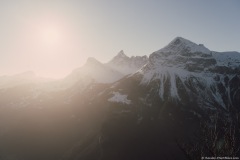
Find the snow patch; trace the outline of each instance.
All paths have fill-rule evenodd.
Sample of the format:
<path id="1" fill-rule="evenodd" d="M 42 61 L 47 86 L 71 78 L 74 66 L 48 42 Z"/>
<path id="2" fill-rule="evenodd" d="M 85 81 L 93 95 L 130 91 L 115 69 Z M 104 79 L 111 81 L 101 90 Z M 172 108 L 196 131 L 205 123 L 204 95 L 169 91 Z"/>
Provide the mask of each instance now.
<path id="1" fill-rule="evenodd" d="M 112 94 L 114 95 L 112 97 L 108 99 L 108 101 L 113 102 L 127 104 L 131 104 L 131 100 L 128 100 L 127 97 L 129 95 L 125 95 L 118 92 L 113 92 Z"/>
<path id="2" fill-rule="evenodd" d="M 236 52 L 213 52 L 212 56 L 216 59 L 218 67 L 219 66 L 223 66 L 235 68 L 240 66 L 240 53 Z"/>

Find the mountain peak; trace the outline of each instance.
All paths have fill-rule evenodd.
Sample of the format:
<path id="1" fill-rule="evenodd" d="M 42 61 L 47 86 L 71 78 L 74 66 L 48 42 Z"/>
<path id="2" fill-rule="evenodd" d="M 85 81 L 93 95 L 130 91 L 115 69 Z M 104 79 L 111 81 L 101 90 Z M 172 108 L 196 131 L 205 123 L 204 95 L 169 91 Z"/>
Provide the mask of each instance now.
<path id="1" fill-rule="evenodd" d="M 126 55 L 125 54 L 123 50 L 122 50 L 119 52 L 118 53 L 115 57 L 112 57 L 114 58 L 107 63 L 117 63 L 121 61 L 125 61 L 131 59 Z"/>
<path id="2" fill-rule="evenodd" d="M 211 52 L 210 50 L 206 48 L 203 44 L 197 44 L 191 41 L 181 37 L 177 37 L 173 39 L 168 45 L 161 49 L 156 52 L 171 53 L 179 53 L 181 54 L 182 52 L 187 53 L 197 53 L 210 54 Z"/>
<path id="3" fill-rule="evenodd" d="M 175 42 L 186 41 L 190 41 L 182 37 L 177 36 L 179 37 L 175 37 L 170 43 Z"/>
<path id="4" fill-rule="evenodd" d="M 116 57 L 124 57 L 122 58 L 127 57 L 129 56 L 126 56 L 126 55 L 122 49 L 117 55 Z"/>
<path id="5" fill-rule="evenodd" d="M 149 60 L 150 64 L 146 67 L 155 68 L 159 66 L 164 67 L 166 67 L 181 68 L 190 71 L 204 71 L 204 69 L 213 66 L 217 63 L 213 56 L 212 57 L 212 52 L 201 44 L 197 44 L 181 37 L 176 37 L 175 39 L 171 41 L 168 45 L 161 49 L 153 53 L 149 56 Z"/>
<path id="6" fill-rule="evenodd" d="M 125 75 L 136 72 L 139 69 L 148 62 L 148 57 L 146 56 L 133 56 L 129 57 L 126 55 L 125 54 L 123 50 L 120 51 L 120 52 L 107 63 L 106 63 L 107 65 Z"/>

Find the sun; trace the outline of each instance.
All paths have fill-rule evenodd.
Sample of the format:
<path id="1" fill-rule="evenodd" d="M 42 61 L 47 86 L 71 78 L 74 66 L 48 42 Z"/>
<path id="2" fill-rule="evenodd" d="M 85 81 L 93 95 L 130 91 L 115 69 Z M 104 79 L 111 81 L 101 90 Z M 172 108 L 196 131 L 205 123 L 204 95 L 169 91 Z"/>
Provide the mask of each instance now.
<path id="1" fill-rule="evenodd" d="M 61 39 L 61 33 L 59 29 L 55 26 L 46 26 L 42 28 L 40 33 L 40 37 L 42 42 L 43 43 L 48 46 L 58 45 L 60 43 Z"/>

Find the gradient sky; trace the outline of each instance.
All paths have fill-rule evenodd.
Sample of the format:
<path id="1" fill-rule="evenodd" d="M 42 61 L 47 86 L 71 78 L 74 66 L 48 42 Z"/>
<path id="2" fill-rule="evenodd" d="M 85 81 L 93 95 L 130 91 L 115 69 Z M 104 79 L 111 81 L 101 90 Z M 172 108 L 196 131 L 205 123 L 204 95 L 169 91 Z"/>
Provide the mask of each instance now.
<path id="1" fill-rule="evenodd" d="M 148 55 L 164 46 L 177 36 L 183 37 L 197 43 L 203 43 L 207 48 L 217 51 L 240 51 L 240 1 L 236 0 L 201 0 L 197 1 L 189 0 L 67 0 L 63 1 L 59 0 L 0 0 L 0 75 L 20 73 L 29 70 L 33 70 L 37 75 L 49 77 L 62 77 L 68 74 L 75 68 L 79 67 L 85 63 L 87 57 L 93 57 L 105 63 L 123 49 L 127 55 Z"/>

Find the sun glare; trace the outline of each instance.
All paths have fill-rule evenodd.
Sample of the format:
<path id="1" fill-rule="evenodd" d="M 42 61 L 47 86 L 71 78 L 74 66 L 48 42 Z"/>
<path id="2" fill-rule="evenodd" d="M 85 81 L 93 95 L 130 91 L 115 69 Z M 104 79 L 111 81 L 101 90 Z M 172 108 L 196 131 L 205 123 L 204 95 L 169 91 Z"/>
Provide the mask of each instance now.
<path id="1" fill-rule="evenodd" d="M 52 26 L 48 26 L 44 28 L 42 28 L 41 34 L 40 32 L 41 40 L 42 42 L 47 45 L 55 45 L 59 44 L 61 39 L 61 35 L 59 29 L 56 27 Z"/>
<path id="2" fill-rule="evenodd" d="M 34 70 L 36 74 L 43 77 L 60 78 L 65 76 L 72 71 L 68 71 L 76 66 L 71 63 L 75 61 L 69 56 L 71 55 L 76 57 L 80 57 L 79 52 L 80 41 L 76 41 L 78 40 L 75 33 L 75 29 L 69 21 L 64 16 L 45 13 L 46 14 L 40 15 L 33 19 L 29 18 L 25 25 L 23 32 L 23 37 L 25 37 L 24 41 L 20 42 L 24 45 L 21 45 L 25 53 L 26 48 L 26 56 L 28 60 L 26 63 L 28 63 L 30 67 Z"/>

